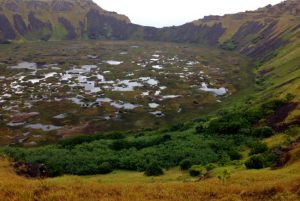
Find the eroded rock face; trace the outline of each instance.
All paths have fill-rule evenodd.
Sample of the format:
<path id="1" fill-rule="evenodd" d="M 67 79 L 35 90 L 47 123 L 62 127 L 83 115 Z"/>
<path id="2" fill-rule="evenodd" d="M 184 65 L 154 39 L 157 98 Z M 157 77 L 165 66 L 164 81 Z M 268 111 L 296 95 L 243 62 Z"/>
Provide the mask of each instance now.
<path id="1" fill-rule="evenodd" d="M 55 11 L 61 12 L 64 11 L 71 11 L 73 6 L 73 4 L 69 2 L 62 1 L 56 0 L 58 1 L 54 1 L 52 4 L 52 10 Z"/>
<path id="2" fill-rule="evenodd" d="M 66 39 L 71 40 L 76 39 L 77 37 L 76 31 L 75 30 L 73 26 L 70 21 L 69 21 L 66 19 L 62 17 L 58 17 L 60 18 L 58 20 L 61 25 L 63 25 L 66 30 L 67 30 L 68 34 L 66 38 Z"/>
<path id="3" fill-rule="evenodd" d="M 48 10 L 49 8 L 49 4 L 47 2 L 41 1 L 30 1 L 25 3 L 28 5 L 26 5 L 28 9 L 33 10 Z"/>
<path id="4" fill-rule="evenodd" d="M 236 32 L 232 38 L 235 41 L 241 41 L 245 39 L 248 36 L 252 34 L 254 34 L 260 31 L 263 27 L 264 26 L 257 22 L 248 22 L 246 23 L 240 27 L 238 31 Z"/>
<path id="5" fill-rule="evenodd" d="M 32 164 L 20 162 L 15 162 L 13 166 L 15 170 L 18 175 L 33 178 L 44 178 L 48 177 L 48 172 L 47 168 L 45 164 Z"/>
<path id="6" fill-rule="evenodd" d="M 24 21 L 23 20 L 22 16 L 21 16 L 17 14 L 13 16 L 15 30 L 16 29 L 20 35 L 25 36 L 28 32 L 28 28 Z"/>
<path id="7" fill-rule="evenodd" d="M 51 24 L 49 23 L 45 23 L 40 20 L 37 18 L 35 16 L 33 12 L 31 12 L 28 16 L 29 21 L 30 25 L 29 26 L 31 30 L 37 30 L 45 28 L 47 28 L 51 29 Z"/>
<path id="8" fill-rule="evenodd" d="M 5 8 L 9 10 L 14 12 L 18 12 L 19 11 L 18 6 L 15 2 L 8 2 L 5 4 Z"/>
<path id="9" fill-rule="evenodd" d="M 36 38 L 40 38 L 38 39 L 43 40 L 47 41 L 51 36 L 52 32 L 52 24 L 48 22 L 44 22 L 35 17 L 34 13 L 32 12 L 28 15 L 29 23 L 29 29 L 31 32 L 36 33 Z"/>
<path id="10" fill-rule="evenodd" d="M 212 26 L 202 25 L 196 25 L 192 23 L 188 23 L 178 27 L 171 27 L 167 28 L 159 29 L 148 27 L 147 26 L 144 30 L 144 39 L 149 40 L 157 40 L 173 42 L 177 42 L 198 43 L 205 44 L 214 45 L 218 44 L 218 41 L 225 31 L 225 28 L 222 27 L 222 24 L 218 23 Z"/>
<path id="11" fill-rule="evenodd" d="M 93 39 L 97 39 L 101 38 L 110 39 L 110 38 L 123 40 L 128 39 L 132 31 L 132 25 L 125 22 L 126 21 L 117 20 L 117 19 L 113 17 L 100 14 L 97 10 L 92 9 L 88 12 L 86 16 L 87 20 L 87 34 L 89 38 Z"/>
<path id="12" fill-rule="evenodd" d="M 0 40 L 11 40 L 16 38 L 16 34 L 13 28 L 8 19 L 5 15 L 0 14 Z"/>

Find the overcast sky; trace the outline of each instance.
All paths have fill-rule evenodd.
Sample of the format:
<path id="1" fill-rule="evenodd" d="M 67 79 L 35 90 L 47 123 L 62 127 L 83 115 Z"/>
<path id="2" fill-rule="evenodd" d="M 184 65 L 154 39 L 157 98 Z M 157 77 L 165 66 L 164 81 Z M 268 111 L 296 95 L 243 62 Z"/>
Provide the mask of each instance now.
<path id="1" fill-rule="evenodd" d="M 127 15 L 131 20 L 134 23 L 142 25 L 146 25 L 159 27 L 176 25 L 180 25 L 203 17 L 207 15 L 220 15 L 234 13 L 242 11 L 250 10 L 254 10 L 260 7 L 265 6 L 269 4 L 276 4 L 283 1 L 281 0 L 93 0 L 97 3 L 104 9 L 117 12 L 121 14 Z"/>

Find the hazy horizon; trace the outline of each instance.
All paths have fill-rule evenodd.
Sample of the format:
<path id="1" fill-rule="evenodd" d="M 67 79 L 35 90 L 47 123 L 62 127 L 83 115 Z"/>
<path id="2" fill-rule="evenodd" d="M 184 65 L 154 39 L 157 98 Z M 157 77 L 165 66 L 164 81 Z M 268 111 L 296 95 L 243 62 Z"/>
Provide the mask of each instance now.
<path id="1" fill-rule="evenodd" d="M 202 18 L 207 15 L 220 15 L 229 14 L 246 11 L 247 10 L 254 10 L 258 8 L 263 7 L 269 4 L 273 5 L 281 2 L 284 0 L 244 0 L 241 4 L 241 1 L 235 0 L 226 0 L 222 1 L 218 0 L 212 0 L 208 1 L 200 0 L 194 0 L 176 1 L 166 0 L 162 1 L 156 0 L 149 1 L 133 0 L 94 0 L 99 6 L 106 10 L 118 12 L 119 14 L 123 14 L 129 17 L 132 23 L 148 26 L 162 27 L 165 26 L 179 25 L 195 20 Z"/>

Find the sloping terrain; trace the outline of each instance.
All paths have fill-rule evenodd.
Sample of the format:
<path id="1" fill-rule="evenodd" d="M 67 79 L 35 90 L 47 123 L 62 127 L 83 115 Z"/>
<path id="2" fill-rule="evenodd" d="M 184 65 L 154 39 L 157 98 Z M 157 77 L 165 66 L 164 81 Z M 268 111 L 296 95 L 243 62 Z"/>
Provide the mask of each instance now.
<path id="1" fill-rule="evenodd" d="M 15 162 L 10 162 L 4 157 L 0 161 L 0 199 L 23 200 L 151 200 L 256 200 L 285 200 L 289 201 L 300 200 L 299 149 L 300 101 L 300 15 L 300 2 L 296 0 L 289 0 L 274 6 L 268 6 L 255 11 L 222 16 L 211 16 L 177 27 L 169 27 L 160 29 L 131 24 L 127 18 L 103 11 L 90 1 L 78 1 L 74 6 L 80 14 L 77 18 L 72 16 L 75 10 L 66 9 L 73 3 L 69 1 L 47 1 L 50 12 L 37 13 L 29 4 L 44 4 L 46 1 L 26 1 L 6 1 L 1 5 L 10 9 L 2 9 L 0 17 L 0 29 L 3 42 L 12 42 L 14 46 L 2 46 L 13 54 L 14 49 L 21 51 L 39 44 L 26 46 L 18 45 L 19 41 L 36 40 L 94 39 L 129 39 L 171 42 L 194 43 L 185 46 L 161 43 L 180 54 L 192 55 L 184 49 L 192 50 L 196 46 L 213 46 L 208 55 L 215 55 L 217 64 L 224 64 L 226 59 L 238 54 L 246 56 L 252 60 L 245 71 L 236 68 L 243 66 L 238 62 L 229 59 L 228 69 L 235 78 L 233 90 L 240 85 L 246 88 L 235 97 L 220 99 L 224 102 L 212 112 L 204 113 L 186 122 L 159 129 L 143 129 L 135 131 L 104 133 L 67 138 L 54 144 L 31 148 L 4 147 L 0 149 L 0 154 L 11 157 Z M 125 52 L 140 57 L 135 59 L 142 65 L 146 63 L 145 57 L 158 63 L 150 64 L 151 74 L 158 72 L 157 78 L 161 75 L 162 65 L 158 58 L 170 57 L 150 47 L 149 54 L 145 55 L 134 44 Z M 193 58 L 178 59 L 178 63 L 207 66 L 207 58 L 201 56 L 201 62 L 197 63 Z M 29 179 L 16 175 L 15 171 L 22 175 L 37 177 L 50 176 L 55 177 L 41 180 Z M 102 111 L 71 108 L 79 111 L 88 116 Z M 17 132 L 4 128 L 1 134 L 8 139 Z M 20 78 L 13 80 L 9 86 L 24 84 L 22 74 L 17 74 Z M 252 86 L 250 79 L 239 79 L 236 75 L 248 77 L 253 72 L 257 75 Z M 109 42 L 110 50 L 116 49 L 117 54 L 124 53 L 124 47 L 118 47 Z M 109 64 L 120 65 L 120 61 L 109 60 L 111 53 L 105 53 L 104 57 Z M 27 77 L 32 82 L 44 82 L 47 76 L 41 77 Z M 80 48 L 85 55 L 84 60 L 97 60 L 96 55 L 90 55 Z M 17 120 L 24 118 L 35 118 L 37 113 L 29 113 L 24 116 L 15 116 Z M 68 130 L 71 134 L 78 130 L 84 134 L 90 131 L 76 127 Z M 55 55 L 59 61 L 61 55 L 69 56 L 76 52 L 67 48 L 68 53 Z M 26 8 L 20 17 L 14 17 L 21 5 Z M 120 89 L 128 88 L 126 81 L 113 87 Z M 32 64 L 25 63 L 25 73 L 31 72 Z M 203 86 L 201 88 L 216 93 L 223 88 L 213 89 Z M 214 74 L 220 74 L 217 68 L 207 67 Z M 11 55 L 2 66 L 15 61 Z M 29 137 L 38 138 L 45 136 L 39 132 Z M 69 64 L 59 63 L 68 70 L 78 70 L 78 68 L 69 69 Z M 69 11 L 58 11 L 55 16 L 50 15 L 54 9 Z M 92 66 L 85 67 L 83 71 L 94 71 Z M 167 106 L 176 107 L 178 102 L 176 100 Z M 220 53 L 214 54 L 215 48 L 224 49 Z M 173 77 L 172 84 L 179 82 L 179 78 Z M 222 82 L 223 78 L 217 80 L 229 87 L 228 81 Z M 199 77 L 190 77 L 187 81 L 195 81 Z M 126 73 L 133 62 L 129 67 L 121 65 Z M 79 60 L 74 63 L 81 66 L 83 61 Z M 30 135 L 19 131 L 21 137 Z M 93 5 L 90 7 L 79 8 L 85 4 Z M 182 169 L 184 162 L 188 164 L 188 168 Z M 28 85 L 37 92 L 37 86 Z M 120 115 L 127 115 L 128 111 L 122 111 Z M 30 62 L 37 62 L 29 55 Z M 83 99 L 86 103 L 94 99 Z M 80 20 L 84 25 L 80 30 Z M 70 83 L 75 80 L 72 74 Z M 83 41 L 83 46 L 90 43 Z M 148 47 L 147 43 L 138 42 Z M 23 64 L 14 67 L 22 68 Z M 133 43 L 126 41 L 125 45 Z M 46 117 L 42 122 L 48 122 Z M 45 58 L 50 55 L 42 54 Z M 181 83 L 180 87 L 187 86 Z"/>
<path id="2" fill-rule="evenodd" d="M 91 0 L 19 0 L 0 0 L 0 39 L 4 42 L 8 40 L 60 40 L 84 38 L 90 37 L 90 38 L 103 36 L 103 38 L 110 37 L 110 25 L 122 30 L 118 25 L 126 25 L 130 23 L 130 20 L 125 16 L 112 12 L 105 11 L 97 5 Z M 122 39 L 122 36 L 118 37 L 117 33 L 113 33 L 115 37 Z M 98 28 L 101 27 L 101 31 L 99 32 Z"/>
<path id="3" fill-rule="evenodd" d="M 61 178 L 41 180 L 37 180 L 27 179 L 16 175 L 11 168 L 9 162 L 5 159 L 1 159 L 0 164 L 0 174 L 1 178 L 0 185 L 0 199 L 9 201 L 16 200 L 38 200 L 42 201 L 51 200 L 68 200 L 72 201 L 83 200 L 93 201 L 91 200 L 108 201 L 118 200 L 121 201 L 148 201 L 157 200 L 164 201 L 209 200 L 229 200 L 239 200 L 256 201 L 277 200 L 294 201 L 299 200 L 299 189 L 300 185 L 299 176 L 299 171 L 300 166 L 299 161 L 290 164 L 283 169 L 273 170 L 266 169 L 264 170 L 233 170 L 231 177 L 224 182 L 216 178 L 207 179 L 203 181 L 193 182 L 176 181 L 171 182 L 167 180 L 158 182 L 152 178 L 145 180 L 134 182 L 138 175 L 127 176 L 125 183 L 116 183 L 120 178 L 120 174 L 111 177 L 106 183 L 102 183 L 103 178 L 99 177 L 92 177 L 86 178 L 66 176 Z M 179 172 L 168 176 L 171 178 L 183 174 Z M 129 181 L 134 183 L 128 184 Z M 129 175 L 132 173 L 125 173 Z"/>

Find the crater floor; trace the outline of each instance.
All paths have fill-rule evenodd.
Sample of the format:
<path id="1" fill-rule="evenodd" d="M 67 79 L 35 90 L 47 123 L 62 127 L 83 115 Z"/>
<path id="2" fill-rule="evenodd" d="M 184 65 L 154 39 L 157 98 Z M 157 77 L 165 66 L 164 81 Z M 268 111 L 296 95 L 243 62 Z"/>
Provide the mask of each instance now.
<path id="1" fill-rule="evenodd" d="M 2 46 L 0 48 L 0 103 L 1 133 L 0 144 L 21 144 L 31 146 L 44 142 L 51 141 L 78 134 L 131 129 L 160 127 L 198 116 L 208 108 L 218 105 L 226 98 L 249 86 L 251 79 L 249 72 L 251 62 L 237 53 L 224 51 L 212 48 L 181 44 L 150 42 L 122 41 L 116 42 L 105 41 L 64 42 L 32 43 Z"/>

